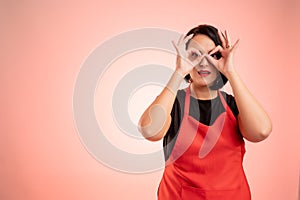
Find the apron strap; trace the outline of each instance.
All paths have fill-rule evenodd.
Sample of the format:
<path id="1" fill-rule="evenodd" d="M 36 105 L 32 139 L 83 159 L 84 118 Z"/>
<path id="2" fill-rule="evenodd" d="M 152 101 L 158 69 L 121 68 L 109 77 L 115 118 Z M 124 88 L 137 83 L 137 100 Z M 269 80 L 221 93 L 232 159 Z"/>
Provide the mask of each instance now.
<path id="1" fill-rule="evenodd" d="M 190 100 L 190 84 L 186 91 L 185 101 L 184 106 L 184 115 L 189 115 Z"/>
<path id="2" fill-rule="evenodd" d="M 222 104 L 225 110 L 227 110 L 227 107 L 228 105 L 222 94 L 220 90 L 218 90 L 218 94 L 220 98 Z"/>

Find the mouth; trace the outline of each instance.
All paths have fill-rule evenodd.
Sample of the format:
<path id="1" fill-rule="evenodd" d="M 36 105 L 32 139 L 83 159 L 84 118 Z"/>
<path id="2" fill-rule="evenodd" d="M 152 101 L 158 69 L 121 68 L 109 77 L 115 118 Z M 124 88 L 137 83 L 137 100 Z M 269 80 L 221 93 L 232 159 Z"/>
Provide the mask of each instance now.
<path id="1" fill-rule="evenodd" d="M 211 72 L 207 70 L 202 70 L 198 71 L 198 73 L 200 76 L 205 77 L 211 74 Z"/>

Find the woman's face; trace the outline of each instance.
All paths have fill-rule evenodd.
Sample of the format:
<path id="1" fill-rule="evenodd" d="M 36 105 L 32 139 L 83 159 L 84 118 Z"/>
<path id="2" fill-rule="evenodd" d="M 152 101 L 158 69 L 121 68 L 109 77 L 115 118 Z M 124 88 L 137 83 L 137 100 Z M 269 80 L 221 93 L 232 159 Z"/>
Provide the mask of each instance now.
<path id="1" fill-rule="evenodd" d="M 209 62 L 205 56 L 201 56 L 201 55 L 206 54 L 208 54 L 216 47 L 213 41 L 207 36 L 202 34 L 198 34 L 191 39 L 188 46 L 187 51 L 190 52 L 189 57 L 189 59 L 196 65 L 190 73 L 191 78 L 192 80 L 192 84 L 199 87 L 208 87 L 212 85 L 217 77 L 218 73 L 217 69 L 210 63 Z M 208 56 L 210 55 L 205 55 Z"/>

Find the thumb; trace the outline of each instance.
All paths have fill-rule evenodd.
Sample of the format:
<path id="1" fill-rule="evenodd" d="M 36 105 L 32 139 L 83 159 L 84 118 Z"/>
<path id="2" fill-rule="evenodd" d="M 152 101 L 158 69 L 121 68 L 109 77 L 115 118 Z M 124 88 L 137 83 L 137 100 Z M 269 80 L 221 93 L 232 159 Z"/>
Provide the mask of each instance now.
<path id="1" fill-rule="evenodd" d="M 218 65 L 218 60 L 217 60 L 212 57 L 208 55 L 205 55 L 205 57 L 209 63 L 209 64 L 213 66 L 219 70 Z"/>

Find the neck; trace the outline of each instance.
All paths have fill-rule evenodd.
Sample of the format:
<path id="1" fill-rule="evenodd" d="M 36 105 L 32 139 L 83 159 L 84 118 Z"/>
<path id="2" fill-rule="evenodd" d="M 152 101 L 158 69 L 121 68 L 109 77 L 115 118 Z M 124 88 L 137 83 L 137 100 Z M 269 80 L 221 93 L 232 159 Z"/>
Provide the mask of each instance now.
<path id="1" fill-rule="evenodd" d="M 209 89 L 210 88 L 206 86 L 202 87 L 196 86 L 192 84 L 191 83 L 190 89 L 191 87 L 191 96 L 192 96 L 197 99 L 204 100 L 208 100 L 216 98 L 218 94 L 217 95 L 217 90 L 213 90 Z"/>

